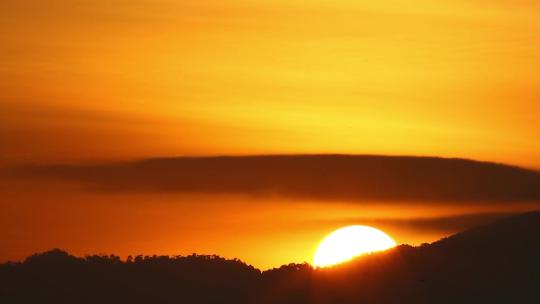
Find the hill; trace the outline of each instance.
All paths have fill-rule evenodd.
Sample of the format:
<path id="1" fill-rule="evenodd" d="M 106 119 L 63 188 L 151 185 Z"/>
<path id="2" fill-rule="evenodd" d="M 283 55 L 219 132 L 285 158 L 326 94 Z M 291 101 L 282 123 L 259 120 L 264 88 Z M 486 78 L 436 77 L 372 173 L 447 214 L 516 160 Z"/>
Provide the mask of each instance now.
<path id="1" fill-rule="evenodd" d="M 471 229 L 428 245 L 417 247 L 403 245 L 388 251 L 359 258 L 349 263 L 326 269 L 314 269 L 306 264 L 293 264 L 262 272 L 237 260 L 228 260 L 215 256 L 190 255 L 185 257 L 151 256 L 138 256 L 122 262 L 118 257 L 98 255 L 78 258 L 58 249 L 29 257 L 23 262 L 0 265 L 0 303 L 251 303 L 540 303 L 540 212 L 530 212 Z"/>
<path id="2" fill-rule="evenodd" d="M 315 285 L 317 303 L 329 303 L 333 302 L 354 303 L 361 300 L 367 303 L 540 303 L 540 295 L 538 290 L 540 280 L 540 212 L 531 212 L 525 214 L 503 219 L 494 223 L 474 228 L 431 244 L 416 248 L 404 245 L 383 253 L 366 257 L 345 265 L 324 271 L 315 271 L 312 281 Z"/>

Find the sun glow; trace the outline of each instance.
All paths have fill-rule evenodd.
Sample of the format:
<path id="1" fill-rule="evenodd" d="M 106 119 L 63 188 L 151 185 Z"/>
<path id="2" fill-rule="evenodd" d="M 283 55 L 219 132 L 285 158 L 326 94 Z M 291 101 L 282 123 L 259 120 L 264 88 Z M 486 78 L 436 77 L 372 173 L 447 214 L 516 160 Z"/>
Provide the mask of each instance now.
<path id="1" fill-rule="evenodd" d="M 341 263 L 363 254 L 385 250 L 397 245 L 387 234 L 377 229 L 367 226 L 354 225 L 341 228 L 333 232 L 324 239 L 320 244 L 316 252 L 313 261 L 315 267 L 325 267 Z"/>

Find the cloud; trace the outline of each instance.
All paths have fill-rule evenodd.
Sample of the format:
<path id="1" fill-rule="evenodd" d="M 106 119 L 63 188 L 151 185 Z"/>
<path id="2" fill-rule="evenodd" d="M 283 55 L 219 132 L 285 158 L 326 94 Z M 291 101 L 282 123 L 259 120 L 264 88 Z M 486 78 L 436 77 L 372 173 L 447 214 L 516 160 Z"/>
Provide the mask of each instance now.
<path id="1" fill-rule="evenodd" d="M 300 199 L 352 201 L 419 202 L 531 202 L 540 201 L 540 172 L 505 165 L 460 159 L 448 159 L 428 157 L 400 157 L 357 155 L 277 155 L 275 156 L 187 157 L 152 159 L 139 161 L 91 165 L 35 165 L 12 167 L 5 171 L 13 178 L 28 180 L 33 179 L 51 181 L 81 182 L 91 189 L 101 191 L 224 194 L 235 194 L 261 196 L 274 196 Z"/>
<path id="2" fill-rule="evenodd" d="M 427 232 L 445 233 L 446 234 L 454 233 L 489 223 L 516 214 L 514 213 L 495 212 L 497 213 L 476 213 L 434 217 L 391 218 L 358 218 L 356 217 L 331 221 L 341 225 L 348 225 L 355 224 L 372 226 L 387 230 L 399 229 L 401 231 L 405 230 Z"/>

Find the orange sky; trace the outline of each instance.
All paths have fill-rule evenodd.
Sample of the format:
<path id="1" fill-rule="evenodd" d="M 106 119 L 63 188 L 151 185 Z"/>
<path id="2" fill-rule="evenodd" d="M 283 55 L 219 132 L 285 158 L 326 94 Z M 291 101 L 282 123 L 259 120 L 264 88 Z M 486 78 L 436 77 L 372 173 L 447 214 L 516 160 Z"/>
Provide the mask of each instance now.
<path id="1" fill-rule="evenodd" d="M 0 203 L 0 261 L 23 259 L 31 254 L 58 247 L 80 256 L 97 253 L 113 253 L 123 256 L 142 254 L 216 254 L 230 258 L 238 258 L 259 268 L 266 269 L 294 262 L 311 262 L 318 244 L 324 237 L 337 228 L 354 224 L 372 225 L 388 233 L 396 242 L 416 245 L 437 240 L 465 228 L 440 228 L 437 222 L 422 226 L 415 226 L 411 222 L 420 218 L 433 218 L 478 212 L 515 212 L 538 208 L 539 204 L 505 204 L 472 206 L 458 206 L 444 205 L 426 206 L 425 201 L 398 207 L 382 202 L 353 204 L 344 202 L 296 201 L 288 199 L 239 196 L 208 195 L 134 194 L 118 193 L 114 194 L 92 193 L 62 187 L 60 192 L 52 186 L 43 189 L 29 188 L 27 184 L 24 189 L 32 189 L 31 193 L 26 192 L 0 191 L 0 195 L 9 199 Z M 372 221 L 383 218 L 383 222 Z"/>
<path id="2" fill-rule="evenodd" d="M 129 160 L 163 156 L 316 153 L 407 155 L 426 155 L 468 158 L 540 169 L 540 2 L 536 0 L 442 0 L 438 1 L 290 0 L 0 0 L 0 164 L 36 162 L 84 162 Z M 213 253 L 240 258 L 264 268 L 290 262 L 309 261 L 318 241 L 333 229 L 366 218 L 384 219 L 384 228 L 399 242 L 419 243 L 436 239 L 451 232 L 423 230 L 416 226 L 397 229 L 390 219 L 446 216 L 463 213 L 527 210 L 531 206 L 505 205 L 470 207 L 445 205 L 432 208 L 423 203 L 395 208 L 382 202 L 372 205 L 339 202 L 297 201 L 265 197 L 195 197 L 131 193 L 114 196 L 56 186 L 32 184 L 11 188 L 10 181 L 0 179 L 0 261 L 20 258 L 39 250 L 61 247 L 77 254 L 105 252 L 121 254 L 186 253 Z"/>
<path id="3" fill-rule="evenodd" d="M 356 153 L 433 155 L 472 158 L 540 168 L 540 68 L 540 4 L 536 1 L 386 1 L 311 0 L 307 1 L 214 0 L 210 1 L 178 0 L 85 0 L 71 1 L 5 0 L 1 2 L 0 56 L 0 152 L 5 160 L 17 161 L 119 159 L 167 155 L 282 153 Z"/>

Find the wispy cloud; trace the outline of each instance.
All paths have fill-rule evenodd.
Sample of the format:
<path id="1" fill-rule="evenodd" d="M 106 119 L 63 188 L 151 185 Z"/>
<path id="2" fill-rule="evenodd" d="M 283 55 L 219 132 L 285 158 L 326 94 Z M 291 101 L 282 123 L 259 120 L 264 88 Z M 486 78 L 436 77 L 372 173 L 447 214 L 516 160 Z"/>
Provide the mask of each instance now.
<path id="1" fill-rule="evenodd" d="M 324 221 L 341 225 L 357 224 L 378 227 L 384 230 L 404 230 L 439 233 L 448 234 L 459 232 L 474 227 L 492 222 L 505 217 L 511 216 L 516 213 L 497 212 L 491 213 L 471 213 L 445 216 L 427 217 L 393 218 L 358 217 L 330 220 Z"/>

